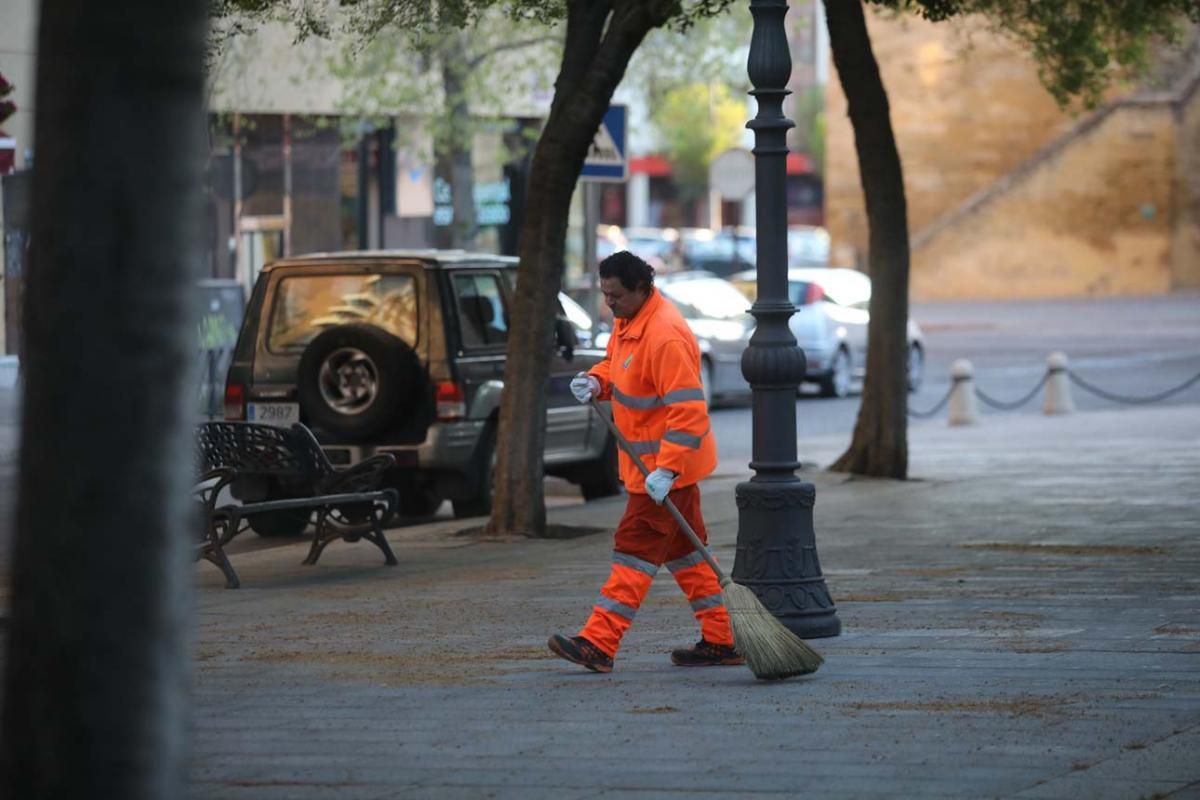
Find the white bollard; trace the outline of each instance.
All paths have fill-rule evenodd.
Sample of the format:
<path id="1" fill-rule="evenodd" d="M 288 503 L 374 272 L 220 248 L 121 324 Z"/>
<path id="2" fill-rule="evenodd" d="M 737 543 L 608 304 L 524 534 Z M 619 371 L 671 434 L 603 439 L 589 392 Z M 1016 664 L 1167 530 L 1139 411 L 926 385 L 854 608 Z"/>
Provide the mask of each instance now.
<path id="1" fill-rule="evenodd" d="M 973 380 L 973 367 L 970 361 L 962 358 L 954 362 L 951 370 L 952 388 L 949 400 L 948 424 L 952 426 L 977 424 L 979 420 L 979 414 Z"/>
<path id="2" fill-rule="evenodd" d="M 1046 383 L 1043 410 L 1046 415 L 1073 413 L 1075 409 L 1068 376 L 1068 359 L 1065 353 L 1057 351 L 1050 354 L 1047 359 L 1048 376 Z"/>

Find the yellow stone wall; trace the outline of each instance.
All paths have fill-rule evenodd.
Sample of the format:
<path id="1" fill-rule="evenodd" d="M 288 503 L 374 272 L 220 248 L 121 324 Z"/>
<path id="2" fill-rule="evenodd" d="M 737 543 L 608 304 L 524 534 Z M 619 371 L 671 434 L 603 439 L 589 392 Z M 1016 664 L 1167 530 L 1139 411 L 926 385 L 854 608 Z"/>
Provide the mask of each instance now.
<path id="1" fill-rule="evenodd" d="M 1172 288 L 1200 288 L 1200 87 L 1193 86 L 1189 95 L 1185 96 L 1180 115 L 1177 154 L 1174 213 L 1174 233 L 1172 243 Z"/>
<path id="2" fill-rule="evenodd" d="M 980 21 L 972 19 L 933 24 L 916 17 L 871 12 L 868 6 L 868 22 L 874 50 L 889 97 L 891 116 L 905 175 L 910 231 L 918 231 L 1021 163 L 1046 142 L 1071 126 L 1073 118 L 1061 111 L 1038 81 L 1035 65 L 1014 43 L 989 33 Z M 867 229 L 852 128 L 836 71 L 831 70 L 827 96 L 826 222 L 841 262 L 865 266 Z"/>
<path id="3" fill-rule="evenodd" d="M 978 19 L 933 24 L 914 18 L 869 14 L 870 33 L 891 103 L 892 120 L 903 165 L 913 247 L 912 296 L 917 299 L 1038 297 L 1165 292 L 1176 286 L 1200 284 L 1200 230 L 1195 223 L 1200 197 L 1199 110 L 1189 107 L 1177 116 L 1167 101 L 1120 105 L 1103 113 L 1077 116 L 1060 110 L 1038 79 L 1034 61 L 1014 43 L 988 31 Z M 836 261 L 865 268 L 867 229 L 852 133 L 840 87 L 831 79 L 827 111 L 826 215 Z M 1182 214 L 1179 199 L 1190 198 L 1193 210 Z"/>
<path id="4" fill-rule="evenodd" d="M 940 224 L 931 237 L 915 237 L 911 277 L 912 296 L 925 299 L 1047 297 L 1082 295 L 1153 294 L 1171 290 L 1171 207 L 1175 168 L 1175 136 L 1170 105 L 1153 105 L 1133 104 L 1118 106 L 1031 169 L 1012 176 L 980 205 Z"/>

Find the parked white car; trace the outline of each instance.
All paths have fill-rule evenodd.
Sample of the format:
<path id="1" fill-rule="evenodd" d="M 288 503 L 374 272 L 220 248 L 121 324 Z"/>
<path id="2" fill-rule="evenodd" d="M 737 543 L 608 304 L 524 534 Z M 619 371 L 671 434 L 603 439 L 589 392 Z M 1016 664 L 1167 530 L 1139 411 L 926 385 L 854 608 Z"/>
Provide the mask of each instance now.
<path id="1" fill-rule="evenodd" d="M 802 268 L 788 271 L 789 298 L 797 308 L 788 325 L 807 358 L 806 382 L 816 383 L 824 396 L 846 397 L 865 372 L 865 365 L 870 279 L 850 269 Z M 655 286 L 676 305 L 699 342 L 703 388 L 710 407 L 724 399 L 747 397 L 752 390 L 741 373 L 741 357 L 757 325 L 749 310 L 756 295 L 756 274 L 752 270 L 736 274 L 729 281 L 704 271 L 687 271 L 656 277 Z M 923 377 L 924 343 L 920 329 L 911 319 L 908 324 L 908 373 L 910 390 L 916 391 Z M 596 347 L 604 347 L 610 334 L 607 330 L 597 336 Z"/>
<path id="2" fill-rule="evenodd" d="M 706 401 L 711 408 L 717 398 L 748 395 L 750 388 L 741 373 L 741 357 L 756 326 L 756 320 L 749 314 L 750 302 L 727 281 L 706 272 L 683 272 L 656 278 L 655 285 L 678 308 L 697 340 L 701 354 L 701 377 Z"/>
<path id="3" fill-rule="evenodd" d="M 788 270 L 788 297 L 797 308 L 788 325 L 807 358 L 806 380 L 817 382 L 824 396 L 844 397 L 865 374 L 871 280 L 866 274 L 848 268 L 797 268 Z M 923 378 L 925 350 L 920 327 L 910 318 L 907 324 L 907 372 L 910 391 L 916 391 Z M 731 276 L 730 282 L 752 301 L 756 295 L 756 272 L 746 271 Z"/>

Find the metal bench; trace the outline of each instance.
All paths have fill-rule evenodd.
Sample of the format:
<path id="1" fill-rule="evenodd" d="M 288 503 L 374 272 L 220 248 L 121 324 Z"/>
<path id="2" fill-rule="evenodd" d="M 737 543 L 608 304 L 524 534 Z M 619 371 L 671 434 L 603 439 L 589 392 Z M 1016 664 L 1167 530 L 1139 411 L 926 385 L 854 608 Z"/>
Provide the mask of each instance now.
<path id="1" fill-rule="evenodd" d="M 224 546 L 248 526 L 247 521 L 256 515 L 303 510 L 316 515 L 316 533 L 304 564 L 315 564 L 326 546 L 337 539 L 353 542 L 363 538 L 380 548 L 388 565 L 398 564 L 381 527 L 396 513 L 399 498 L 396 489 L 380 488 L 385 472 L 396 465 L 391 454 L 380 454 L 341 471 L 330 463 L 309 428 L 297 423 L 288 429 L 247 422 L 207 422 L 196 426 L 196 441 L 198 476 L 194 491 L 203 518 L 195 555 L 217 565 L 225 575 L 227 588 L 238 588 L 239 580 L 224 552 Z M 223 490 L 244 480 L 279 480 L 291 487 L 295 497 L 218 505 Z"/>

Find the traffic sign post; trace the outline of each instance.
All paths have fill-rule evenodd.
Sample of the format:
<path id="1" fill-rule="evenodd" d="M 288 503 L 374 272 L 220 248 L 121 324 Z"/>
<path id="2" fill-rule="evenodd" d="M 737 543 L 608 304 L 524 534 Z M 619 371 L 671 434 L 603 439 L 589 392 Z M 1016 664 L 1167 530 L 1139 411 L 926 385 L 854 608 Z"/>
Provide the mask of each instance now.
<path id="1" fill-rule="evenodd" d="M 731 272 L 739 270 L 739 225 L 743 223 L 744 205 L 747 198 L 755 189 L 755 163 L 753 154 L 748 150 L 741 148 L 730 148 L 718 154 L 711 163 L 709 173 L 709 185 L 724 199 L 735 200 L 739 203 L 738 217 L 733 220 L 732 228 L 733 246 L 730 261 Z"/>
<path id="2" fill-rule="evenodd" d="M 627 108 L 622 105 L 612 105 L 606 112 L 594 137 L 580 174 L 584 196 L 584 273 L 590 275 L 590 284 L 587 310 L 590 315 L 595 315 L 599 304 L 596 243 L 596 232 L 598 221 L 600 182 L 618 183 L 627 181 Z"/>
<path id="3" fill-rule="evenodd" d="M 755 188 L 755 164 L 753 154 L 748 150 L 741 148 L 731 148 L 722 152 L 715 157 L 710 166 L 710 187 L 721 194 L 723 198 L 736 200 L 742 202 Z"/>
<path id="4" fill-rule="evenodd" d="M 606 112 L 594 138 L 579 178 L 584 181 L 607 182 L 623 182 L 627 180 L 627 118 L 626 107 L 622 105 L 612 105 Z"/>

